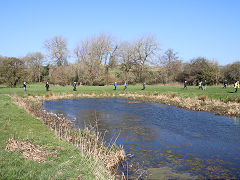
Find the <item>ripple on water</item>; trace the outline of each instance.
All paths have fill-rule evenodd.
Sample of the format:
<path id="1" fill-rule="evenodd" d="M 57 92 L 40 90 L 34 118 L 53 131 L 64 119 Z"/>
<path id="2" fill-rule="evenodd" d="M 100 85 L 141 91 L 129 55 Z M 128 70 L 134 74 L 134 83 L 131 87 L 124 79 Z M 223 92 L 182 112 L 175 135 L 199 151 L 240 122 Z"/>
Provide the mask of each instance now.
<path id="1" fill-rule="evenodd" d="M 139 101 L 115 98 L 108 98 L 88 99 L 81 99 L 50 101 L 44 102 L 44 108 L 55 113 L 58 112 L 63 114 L 70 118 L 75 126 L 82 127 L 86 125 L 98 125 L 98 130 L 104 133 L 107 132 L 105 136 L 107 141 L 113 141 L 113 137 L 120 133 L 116 143 L 124 146 L 126 153 L 132 156 L 126 161 L 133 171 L 129 170 L 129 176 L 137 172 L 146 172 L 148 169 L 152 178 L 161 174 L 171 174 L 173 178 L 193 179 L 197 174 L 199 178 L 210 178 L 214 179 L 219 178 L 240 178 L 240 143 L 240 124 L 238 118 L 230 118 L 223 116 L 217 116 L 212 113 L 204 112 L 188 111 L 177 107 L 148 102 L 143 102 Z"/>

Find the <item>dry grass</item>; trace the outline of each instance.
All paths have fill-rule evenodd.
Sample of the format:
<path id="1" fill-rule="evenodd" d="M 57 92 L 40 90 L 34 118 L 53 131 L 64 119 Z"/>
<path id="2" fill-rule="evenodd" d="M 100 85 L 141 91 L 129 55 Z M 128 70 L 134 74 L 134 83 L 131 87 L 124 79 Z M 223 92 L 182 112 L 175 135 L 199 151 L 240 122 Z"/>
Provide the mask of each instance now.
<path id="1" fill-rule="evenodd" d="M 42 147 L 37 145 L 34 145 L 27 141 L 14 140 L 13 138 L 9 138 L 7 143 L 6 150 L 6 151 L 10 152 L 17 151 L 21 151 L 22 157 L 24 157 L 24 158 L 39 162 L 40 163 L 45 161 L 48 156 L 57 156 L 57 151 L 50 151 L 52 152 L 42 150 Z"/>
<path id="2" fill-rule="evenodd" d="M 228 102 L 226 103 L 222 101 L 217 100 L 209 99 L 203 96 L 200 98 L 186 98 L 170 95 L 172 96 L 164 95 L 151 95 L 131 94 L 119 94 L 119 97 L 129 98 L 132 99 L 145 100 L 153 102 L 156 102 L 165 104 L 178 106 L 178 107 L 191 110 L 212 112 L 216 114 L 224 115 L 232 117 L 240 117 L 240 103 L 234 102 Z"/>

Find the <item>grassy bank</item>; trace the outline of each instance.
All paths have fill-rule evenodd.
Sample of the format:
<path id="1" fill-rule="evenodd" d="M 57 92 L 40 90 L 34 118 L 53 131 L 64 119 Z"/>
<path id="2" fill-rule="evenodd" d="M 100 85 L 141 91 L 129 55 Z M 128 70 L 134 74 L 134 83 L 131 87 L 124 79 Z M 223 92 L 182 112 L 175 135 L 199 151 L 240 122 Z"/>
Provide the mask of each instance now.
<path id="1" fill-rule="evenodd" d="M 112 177 L 108 174 L 106 169 L 103 164 L 97 162 L 90 156 L 80 153 L 78 149 L 65 141 L 59 139 L 49 127 L 43 124 L 41 120 L 37 119 L 25 112 L 25 110 L 14 104 L 9 96 L 0 94 L 0 179 L 74 179 L 78 178 L 91 179 L 111 179 Z M 8 142 L 9 138 L 13 138 L 14 139 Z M 16 150 L 9 151 L 11 148 Z M 8 152 L 6 147 L 8 144 Z"/>
<path id="2" fill-rule="evenodd" d="M 54 93 L 55 95 L 68 94 L 72 94 L 76 95 L 81 94 L 94 94 L 98 95 L 103 93 L 112 94 L 133 93 L 150 95 L 157 94 L 163 94 L 165 95 L 174 94 L 177 96 L 186 98 L 191 97 L 189 98 L 205 96 L 209 99 L 219 100 L 225 102 L 240 102 L 240 90 L 238 93 L 234 93 L 234 87 L 228 87 L 225 89 L 219 86 L 209 86 L 206 91 L 199 90 L 197 86 L 189 86 L 187 90 L 180 86 L 151 86 L 147 86 L 145 90 L 141 90 L 142 86 L 138 85 L 129 85 L 126 91 L 122 90 L 125 88 L 122 86 L 118 86 L 116 91 L 113 90 L 113 86 L 78 86 L 76 92 L 73 92 L 73 86 L 54 86 L 50 85 L 50 91 L 46 93 L 45 85 L 40 83 L 36 83 L 34 84 L 28 84 L 26 93 L 23 90 L 23 88 L 0 88 L 0 94 L 16 94 L 20 96 L 42 96 L 48 94 Z"/>

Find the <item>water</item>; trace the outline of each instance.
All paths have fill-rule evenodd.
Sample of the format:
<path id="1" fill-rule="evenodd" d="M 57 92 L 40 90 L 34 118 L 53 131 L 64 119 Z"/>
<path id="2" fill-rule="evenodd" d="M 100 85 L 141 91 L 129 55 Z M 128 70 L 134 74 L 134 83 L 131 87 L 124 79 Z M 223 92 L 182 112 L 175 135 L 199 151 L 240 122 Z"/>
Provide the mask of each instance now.
<path id="1" fill-rule="evenodd" d="M 131 100 L 115 98 L 104 98 L 86 99 L 74 99 L 51 101 L 44 101 L 44 108 L 54 113 L 61 113 L 66 115 L 72 122 L 76 126 L 82 128 L 89 125 L 97 125 L 99 131 L 106 133 L 106 139 L 108 143 L 116 141 L 117 144 L 123 145 L 126 152 L 130 157 L 127 162 L 129 175 L 147 174 L 147 168 L 153 175 L 157 172 L 160 172 L 161 168 L 170 168 L 173 173 L 189 173 L 192 177 L 196 175 L 201 178 L 240 178 L 240 124 L 239 119 L 216 115 L 206 112 L 199 112 L 186 110 L 172 106 L 148 102 L 139 102 Z"/>

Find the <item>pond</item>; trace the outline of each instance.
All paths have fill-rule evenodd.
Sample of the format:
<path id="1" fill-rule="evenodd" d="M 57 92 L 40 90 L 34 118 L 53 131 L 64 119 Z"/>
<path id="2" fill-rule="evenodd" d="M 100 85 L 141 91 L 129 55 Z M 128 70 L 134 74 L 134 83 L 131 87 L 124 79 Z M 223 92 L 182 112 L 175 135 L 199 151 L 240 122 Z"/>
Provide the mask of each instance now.
<path id="1" fill-rule="evenodd" d="M 72 121 L 75 126 L 82 128 L 90 124 L 93 126 L 97 125 L 98 131 L 105 133 L 105 138 L 108 143 L 116 141 L 117 145 L 122 145 L 129 157 L 124 167 L 127 167 L 127 174 L 130 176 L 140 176 L 159 177 L 158 173 L 163 174 L 165 173 L 168 178 L 191 179 L 195 177 L 202 178 L 240 178 L 240 123 L 238 118 L 229 118 L 225 116 L 214 115 L 214 113 L 186 110 L 172 106 L 149 102 L 142 102 L 133 100 L 116 98 L 85 98 L 81 99 L 73 99 L 50 101 L 44 101 L 44 109 L 55 113 L 59 113 L 63 114 Z"/>

